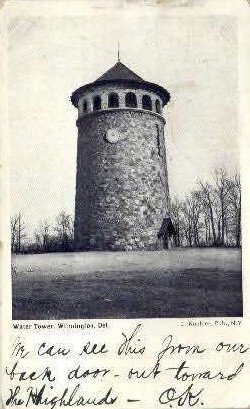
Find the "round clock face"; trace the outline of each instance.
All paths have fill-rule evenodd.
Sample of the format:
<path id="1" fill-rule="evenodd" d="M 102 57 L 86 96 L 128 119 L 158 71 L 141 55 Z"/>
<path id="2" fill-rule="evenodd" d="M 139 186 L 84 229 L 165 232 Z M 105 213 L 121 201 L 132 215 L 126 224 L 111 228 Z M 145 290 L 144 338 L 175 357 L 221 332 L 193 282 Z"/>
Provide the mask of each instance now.
<path id="1" fill-rule="evenodd" d="M 105 139 L 109 142 L 112 143 L 117 143 L 120 138 L 120 133 L 118 129 L 109 129 L 106 133 Z"/>

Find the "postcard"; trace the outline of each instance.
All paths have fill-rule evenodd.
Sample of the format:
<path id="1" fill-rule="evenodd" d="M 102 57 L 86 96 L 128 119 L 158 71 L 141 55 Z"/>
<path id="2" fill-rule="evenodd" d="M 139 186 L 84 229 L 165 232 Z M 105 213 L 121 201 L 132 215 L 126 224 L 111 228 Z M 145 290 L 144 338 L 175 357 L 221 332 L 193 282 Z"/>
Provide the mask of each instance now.
<path id="1" fill-rule="evenodd" d="M 250 233 L 249 210 L 249 126 L 247 116 L 249 105 L 249 26 L 250 6 L 247 1 L 204 0 L 134 1 L 125 0 L 25 1 L 5 1 L 1 11 L 2 53 L 2 160 L 1 245 L 3 315 L 3 384 L 2 407 L 43 408 L 110 406 L 119 409 L 236 408 L 249 408 L 249 273 L 248 238 Z"/>

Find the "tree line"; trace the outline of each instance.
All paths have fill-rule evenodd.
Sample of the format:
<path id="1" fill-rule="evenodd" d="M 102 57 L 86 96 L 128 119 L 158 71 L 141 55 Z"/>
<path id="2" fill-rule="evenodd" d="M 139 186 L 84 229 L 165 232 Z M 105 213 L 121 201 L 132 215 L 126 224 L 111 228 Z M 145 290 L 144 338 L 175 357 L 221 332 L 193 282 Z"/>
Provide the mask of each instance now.
<path id="1" fill-rule="evenodd" d="M 173 197 L 171 204 L 171 217 L 174 228 L 174 234 L 171 239 L 172 246 L 179 247 L 204 247 L 227 246 L 241 247 L 241 184 L 239 174 L 229 175 L 223 167 L 214 171 L 213 177 L 211 183 L 198 181 L 195 189 L 190 192 L 183 198 Z M 35 231 L 32 240 L 28 238 L 27 230 L 23 214 L 20 212 L 11 217 L 11 249 L 13 253 L 30 253 L 66 251 L 74 251 L 74 225 L 73 216 L 62 210 L 51 224 L 48 220 L 43 220 Z"/>
<path id="2" fill-rule="evenodd" d="M 211 183 L 198 181 L 196 188 L 192 191 L 183 199 L 173 198 L 171 206 L 171 215 L 173 224 L 175 228 L 175 233 L 172 238 L 174 246 L 203 247 L 216 246 L 230 246 L 241 247 L 241 185 L 239 173 L 230 176 L 224 168 L 220 168 L 214 172 L 212 181 Z"/>
<path id="3" fill-rule="evenodd" d="M 25 221 L 24 216 L 21 212 L 11 217 L 11 251 L 14 253 L 35 253 L 67 251 L 74 251 L 74 225 L 72 216 L 65 211 L 61 211 L 55 219 L 54 223 L 51 224 L 47 219 L 42 220 L 36 230 L 35 230 L 33 239 L 28 238 L 27 227 Z"/>

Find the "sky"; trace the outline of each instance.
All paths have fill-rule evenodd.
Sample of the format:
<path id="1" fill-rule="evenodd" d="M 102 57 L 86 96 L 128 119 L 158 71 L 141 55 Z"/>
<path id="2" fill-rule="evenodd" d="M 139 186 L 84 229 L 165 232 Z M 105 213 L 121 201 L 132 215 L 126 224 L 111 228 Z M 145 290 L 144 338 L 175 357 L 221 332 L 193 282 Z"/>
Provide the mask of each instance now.
<path id="1" fill-rule="evenodd" d="M 171 93 L 171 101 L 164 110 L 170 194 L 183 195 L 194 188 L 198 179 L 210 180 L 214 167 L 225 166 L 231 173 L 239 170 L 239 154 L 237 58 L 237 21 L 231 16 L 195 16 L 188 13 L 180 15 L 170 15 L 155 7 L 148 10 L 142 8 L 94 7 L 78 16 L 36 17 L 15 17 L 9 22 L 8 67 L 9 126 L 11 157 L 11 214 L 23 211 L 28 227 L 32 230 L 44 219 L 52 220 L 62 209 L 74 214 L 75 179 L 76 173 L 77 111 L 70 102 L 70 96 L 75 89 L 84 84 L 93 81 L 117 62 L 117 42 L 119 38 L 121 61 L 147 81 L 158 83 Z"/>

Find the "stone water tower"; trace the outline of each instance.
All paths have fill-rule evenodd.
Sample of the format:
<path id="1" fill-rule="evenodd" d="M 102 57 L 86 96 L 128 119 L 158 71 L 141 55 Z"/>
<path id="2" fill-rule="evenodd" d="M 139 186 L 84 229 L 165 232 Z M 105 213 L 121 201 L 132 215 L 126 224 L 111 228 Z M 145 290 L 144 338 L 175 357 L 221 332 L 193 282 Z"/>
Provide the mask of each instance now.
<path id="1" fill-rule="evenodd" d="M 158 85 L 144 80 L 119 61 L 114 66 L 93 82 L 83 86 L 74 91 L 71 97 L 72 104 L 78 109 L 77 125 L 78 129 L 77 164 L 75 210 L 75 247 L 79 250 L 149 250 L 162 249 L 165 245 L 159 234 L 169 217 L 169 198 L 164 126 L 165 122 L 162 111 L 170 98 L 168 91 Z"/>

